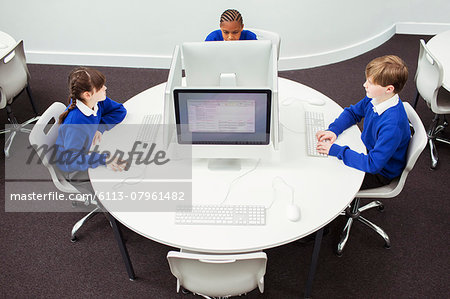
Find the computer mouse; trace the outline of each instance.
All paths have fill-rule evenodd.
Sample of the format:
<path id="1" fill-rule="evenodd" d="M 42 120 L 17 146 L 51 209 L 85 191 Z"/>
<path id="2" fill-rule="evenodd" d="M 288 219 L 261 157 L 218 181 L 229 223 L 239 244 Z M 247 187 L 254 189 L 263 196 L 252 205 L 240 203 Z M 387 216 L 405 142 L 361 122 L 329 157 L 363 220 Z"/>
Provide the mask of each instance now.
<path id="1" fill-rule="evenodd" d="M 299 220 L 301 216 L 300 208 L 295 204 L 288 204 L 286 208 L 286 213 L 287 217 L 290 221 L 295 222 Z"/>

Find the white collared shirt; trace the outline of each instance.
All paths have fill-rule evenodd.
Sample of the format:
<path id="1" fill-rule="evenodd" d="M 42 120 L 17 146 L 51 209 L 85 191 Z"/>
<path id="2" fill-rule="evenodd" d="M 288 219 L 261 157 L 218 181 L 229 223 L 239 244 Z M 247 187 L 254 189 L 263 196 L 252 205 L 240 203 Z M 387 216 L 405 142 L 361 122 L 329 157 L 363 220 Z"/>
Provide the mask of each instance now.
<path id="1" fill-rule="evenodd" d="M 95 109 L 93 109 L 89 108 L 88 106 L 84 104 L 81 100 L 77 100 L 76 103 L 76 107 L 86 116 L 90 116 L 92 115 L 97 116 L 98 107 L 97 102 L 93 108 Z"/>
<path id="2" fill-rule="evenodd" d="M 397 105 L 399 101 L 399 97 L 398 94 L 395 94 L 394 96 L 380 103 L 378 103 L 376 99 L 372 99 L 371 102 L 372 103 L 374 112 L 380 115 L 388 109 Z"/>

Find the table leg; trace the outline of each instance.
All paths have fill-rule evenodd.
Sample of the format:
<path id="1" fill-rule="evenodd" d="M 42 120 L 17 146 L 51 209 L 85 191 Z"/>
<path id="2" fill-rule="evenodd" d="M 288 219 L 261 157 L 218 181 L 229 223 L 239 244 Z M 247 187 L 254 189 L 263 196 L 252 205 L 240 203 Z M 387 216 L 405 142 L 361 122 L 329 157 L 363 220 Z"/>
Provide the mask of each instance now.
<path id="1" fill-rule="evenodd" d="M 311 293 L 313 280 L 315 275 L 320 250 L 323 234 L 323 232 L 324 228 L 322 228 L 316 232 L 314 246 L 313 251 L 310 268 L 307 282 L 305 290 L 305 298 L 311 298 Z"/>
<path id="2" fill-rule="evenodd" d="M 121 254 L 130 280 L 132 281 L 136 278 L 135 275 L 127 249 L 123 240 L 123 238 L 121 230 L 119 224 L 115 218 L 108 213 L 106 213 L 112 226 L 115 238 L 118 244 L 119 248 Z"/>

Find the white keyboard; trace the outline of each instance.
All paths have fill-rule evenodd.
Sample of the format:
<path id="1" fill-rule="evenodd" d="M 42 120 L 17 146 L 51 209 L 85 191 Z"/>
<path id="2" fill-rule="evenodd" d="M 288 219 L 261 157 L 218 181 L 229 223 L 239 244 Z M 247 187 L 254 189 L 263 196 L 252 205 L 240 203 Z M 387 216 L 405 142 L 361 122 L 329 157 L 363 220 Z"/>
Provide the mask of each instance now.
<path id="1" fill-rule="evenodd" d="M 316 133 L 321 130 L 326 130 L 323 113 L 321 112 L 305 111 L 305 123 L 307 143 L 307 154 L 310 156 L 322 157 L 326 157 L 327 155 L 319 153 L 316 149 L 317 147 L 317 140 Z"/>
<path id="2" fill-rule="evenodd" d="M 138 147 L 138 148 L 142 148 L 143 147 L 143 143 L 148 143 L 146 144 L 152 143 L 156 141 L 156 137 L 161 123 L 162 115 L 160 114 L 148 114 L 150 115 L 145 115 L 140 126 L 138 130 L 138 133 L 135 141 L 139 141 L 142 142 Z"/>
<path id="3" fill-rule="evenodd" d="M 191 206 L 177 207 L 175 215 L 175 224 L 188 225 L 261 225 L 265 225 L 265 219 L 266 211 L 264 206 L 254 205 L 195 205 Z"/>

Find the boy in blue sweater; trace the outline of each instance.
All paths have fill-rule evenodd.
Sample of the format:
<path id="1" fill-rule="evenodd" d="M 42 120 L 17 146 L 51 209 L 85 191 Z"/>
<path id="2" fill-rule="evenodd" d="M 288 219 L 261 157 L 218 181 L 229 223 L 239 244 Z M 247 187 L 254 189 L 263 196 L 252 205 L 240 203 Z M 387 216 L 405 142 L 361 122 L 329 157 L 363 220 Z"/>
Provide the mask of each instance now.
<path id="1" fill-rule="evenodd" d="M 408 70 L 402 59 L 393 55 L 387 55 L 373 60 L 367 65 L 365 70 L 366 80 L 363 85 L 366 91 L 366 97 L 356 104 L 346 108 L 336 120 L 328 126 L 328 130 L 317 132 L 318 143 L 317 148 L 318 152 L 334 156 L 343 161 L 345 165 L 367 172 L 360 190 L 373 188 L 389 184 L 395 178 L 400 176 L 406 164 L 406 154 L 410 139 L 411 133 L 406 112 L 398 95 L 407 81 L 408 75 Z M 367 149 L 367 154 L 362 154 L 352 150 L 347 146 L 342 146 L 335 143 L 337 137 L 345 130 L 365 118 L 361 138 Z"/>
<path id="2" fill-rule="evenodd" d="M 60 125 L 56 142 L 57 150 L 57 157 L 56 164 L 59 169 L 63 171 L 68 179 L 74 181 L 89 182 L 89 178 L 87 172 L 88 168 L 95 168 L 101 165 L 105 165 L 115 171 L 122 171 L 126 166 L 116 159 L 108 159 L 107 155 L 93 152 L 89 153 L 90 147 L 100 141 L 103 132 L 110 129 L 125 118 L 126 114 L 126 109 L 120 104 L 106 97 L 105 77 L 102 73 L 94 69 L 81 67 L 73 70 L 69 76 L 69 105 L 65 111 L 60 115 L 59 121 Z M 89 185 L 87 190 L 92 191 L 92 189 Z"/>
<path id="3" fill-rule="evenodd" d="M 220 20 L 220 29 L 212 32 L 208 35 L 205 41 L 221 41 L 244 40 L 257 40 L 256 34 L 252 32 L 247 30 L 243 30 L 244 26 L 242 16 L 237 10 L 229 9 L 222 13 Z"/>

